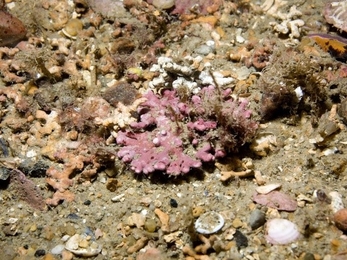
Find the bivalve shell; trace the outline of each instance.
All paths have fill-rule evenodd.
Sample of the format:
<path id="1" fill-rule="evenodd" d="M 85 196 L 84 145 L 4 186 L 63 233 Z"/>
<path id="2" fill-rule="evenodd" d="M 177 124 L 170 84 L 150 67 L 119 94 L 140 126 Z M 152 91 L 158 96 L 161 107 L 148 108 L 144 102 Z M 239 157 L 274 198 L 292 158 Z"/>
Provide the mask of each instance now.
<path id="1" fill-rule="evenodd" d="M 71 237 L 68 240 L 65 245 L 65 249 L 75 254 L 76 255 L 86 257 L 90 257 L 98 255 L 101 251 L 102 247 L 95 242 L 90 242 L 92 243 L 86 242 L 89 244 L 86 246 L 82 246 L 83 241 L 87 241 L 83 235 L 76 234 Z"/>
<path id="2" fill-rule="evenodd" d="M 274 184 L 270 184 L 263 186 L 257 187 L 256 190 L 258 193 L 263 194 L 267 194 L 274 190 L 275 190 L 281 187 L 281 184 L 279 183 L 272 183 Z"/>
<path id="3" fill-rule="evenodd" d="M 173 0 L 153 0 L 152 4 L 157 8 L 162 9 L 169 9 L 171 8 L 175 5 L 175 1 Z"/>
<path id="4" fill-rule="evenodd" d="M 195 224 L 195 228 L 198 233 L 203 234 L 212 234 L 218 232 L 224 225 L 224 219 L 221 214 L 218 213 L 213 211 L 211 211 L 201 215 L 196 221 Z"/>
<path id="5" fill-rule="evenodd" d="M 77 34 L 83 29 L 83 23 L 78 19 L 71 19 L 62 30 L 62 31 L 65 35 L 66 36 L 73 39 L 76 39 Z"/>
<path id="6" fill-rule="evenodd" d="M 299 238 L 300 234 L 297 225 L 292 222 L 288 220 L 284 219 L 275 218 L 268 221 L 266 225 L 266 229 L 267 233 L 266 235 L 266 239 L 269 243 L 274 244 L 284 245 L 293 242 Z"/>

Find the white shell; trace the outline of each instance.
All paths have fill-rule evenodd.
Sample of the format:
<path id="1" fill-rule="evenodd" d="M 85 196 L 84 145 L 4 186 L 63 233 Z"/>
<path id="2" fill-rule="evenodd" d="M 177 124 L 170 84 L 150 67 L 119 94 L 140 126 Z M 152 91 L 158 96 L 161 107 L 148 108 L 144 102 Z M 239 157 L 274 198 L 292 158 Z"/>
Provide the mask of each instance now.
<path id="1" fill-rule="evenodd" d="M 84 238 L 84 236 L 77 234 L 76 234 L 71 237 L 68 240 L 65 245 L 65 249 L 75 254 L 76 255 L 87 257 L 95 256 L 99 254 L 101 252 L 102 248 L 101 246 L 94 242 L 91 242 L 89 246 L 90 247 L 84 248 L 80 247 L 79 244 Z"/>
<path id="2" fill-rule="evenodd" d="M 274 190 L 278 189 L 277 188 L 281 187 L 281 184 L 279 183 L 273 183 L 275 184 L 270 184 L 263 186 L 257 187 L 256 190 L 259 194 L 267 194 Z"/>
<path id="3" fill-rule="evenodd" d="M 279 244 L 281 245 L 288 244 L 295 241 L 295 240 L 299 238 L 300 234 L 297 225 L 292 222 L 288 220 L 284 219 L 275 218 L 268 221 L 266 225 L 266 232 L 267 230 L 266 238 L 267 242 L 271 243 L 272 244 Z"/>
<path id="4" fill-rule="evenodd" d="M 171 8 L 175 5 L 175 1 L 173 0 L 153 0 L 152 4 L 157 8 L 162 9 L 167 9 Z"/>
<path id="5" fill-rule="evenodd" d="M 203 234 L 212 234 L 218 232 L 224 225 L 224 219 L 221 214 L 218 213 L 213 211 L 211 211 L 201 215 L 196 221 L 195 224 L 195 228 L 198 233 Z"/>
<path id="6" fill-rule="evenodd" d="M 341 209 L 345 208 L 344 207 L 344 205 L 341 194 L 335 191 L 333 191 L 328 194 L 331 196 L 331 206 L 330 204 L 333 213 L 335 213 Z"/>

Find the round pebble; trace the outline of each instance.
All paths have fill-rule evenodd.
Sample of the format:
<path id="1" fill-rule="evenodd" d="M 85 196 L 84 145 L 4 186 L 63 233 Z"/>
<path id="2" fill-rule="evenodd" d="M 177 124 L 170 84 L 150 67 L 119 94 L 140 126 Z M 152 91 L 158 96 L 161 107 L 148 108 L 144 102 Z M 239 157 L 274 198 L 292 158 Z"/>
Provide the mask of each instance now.
<path id="1" fill-rule="evenodd" d="M 66 25 L 64 29 L 62 30 L 65 35 L 71 38 L 75 38 L 79 32 L 83 29 L 83 23 L 78 19 L 71 19 Z"/>
<path id="2" fill-rule="evenodd" d="M 151 232 L 151 233 L 156 231 L 157 225 L 156 221 L 153 219 L 147 219 L 145 222 L 144 227 L 146 231 Z"/>
<path id="3" fill-rule="evenodd" d="M 198 47 L 195 50 L 196 53 L 202 55 L 207 55 L 214 52 L 214 48 L 210 46 L 206 45 L 202 45 Z"/>
<path id="4" fill-rule="evenodd" d="M 170 206 L 174 208 L 177 208 L 178 206 L 178 204 L 176 200 L 172 198 L 170 200 Z"/>
<path id="5" fill-rule="evenodd" d="M 45 255 L 46 254 L 45 250 L 41 249 L 37 249 L 39 250 L 36 250 L 34 256 L 36 257 L 40 257 Z"/>
<path id="6" fill-rule="evenodd" d="M 234 235 L 235 237 L 235 241 L 238 249 L 245 247 L 249 246 L 248 245 L 248 239 L 241 231 L 237 230 L 236 231 Z"/>
<path id="7" fill-rule="evenodd" d="M 195 206 L 197 207 L 193 207 L 192 211 L 193 217 L 198 217 L 205 212 L 205 209 L 204 208 L 200 206 Z"/>
<path id="8" fill-rule="evenodd" d="M 303 260 L 315 260 L 314 254 L 310 253 L 305 253 L 304 258 L 303 256 Z"/>
<path id="9" fill-rule="evenodd" d="M 51 249 L 51 253 L 55 255 L 60 255 L 64 249 L 66 247 L 62 244 L 59 244 L 57 245 Z"/>
<path id="10" fill-rule="evenodd" d="M 343 231 L 347 231 L 347 209 L 345 208 L 338 210 L 334 215 L 334 221 L 337 228 Z"/>
<path id="11" fill-rule="evenodd" d="M 265 213 L 260 210 L 256 209 L 257 210 L 252 211 L 249 218 L 249 224 L 253 230 L 258 228 L 264 225 L 266 221 Z"/>

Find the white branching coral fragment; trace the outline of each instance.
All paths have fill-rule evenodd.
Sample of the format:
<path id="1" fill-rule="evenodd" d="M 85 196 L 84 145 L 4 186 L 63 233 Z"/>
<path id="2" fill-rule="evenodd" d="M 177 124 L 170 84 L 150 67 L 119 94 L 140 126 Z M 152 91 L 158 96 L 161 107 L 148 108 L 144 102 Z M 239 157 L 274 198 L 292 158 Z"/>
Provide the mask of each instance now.
<path id="1" fill-rule="evenodd" d="M 305 25 L 304 21 L 298 18 L 302 15 L 302 12 L 298 10 L 295 5 L 291 6 L 289 12 L 283 12 L 279 9 L 288 3 L 287 1 L 279 0 L 266 0 L 261 7 L 266 13 L 276 18 L 281 20 L 283 22 L 277 23 L 279 22 L 270 22 L 270 24 L 276 32 L 287 35 L 288 34 L 290 38 L 299 38 L 300 36 L 301 27 Z"/>
<path id="2" fill-rule="evenodd" d="M 149 85 L 152 89 L 156 89 L 164 87 L 169 87 L 170 82 L 172 82 L 170 74 L 177 75 L 177 78 L 173 81 L 172 85 L 175 89 L 183 85 L 193 92 L 196 88 L 198 92 L 199 90 L 196 82 L 190 81 L 186 79 L 191 77 L 193 73 L 193 69 L 188 66 L 183 66 L 175 63 L 172 58 L 166 57 L 158 57 L 158 63 L 153 65 L 150 71 L 159 73 L 159 75 L 152 80 Z"/>
<path id="3" fill-rule="evenodd" d="M 122 129 L 131 124 L 131 123 L 136 121 L 137 120 L 133 117 L 132 112 L 136 111 L 137 107 L 147 99 L 143 98 L 140 98 L 136 100 L 135 100 L 132 105 L 128 106 L 126 106 L 123 104 L 119 102 L 116 109 L 113 110 L 107 117 L 103 118 L 97 117 L 94 121 L 96 124 L 104 126 L 108 128 L 112 128 L 111 134 L 114 139 L 117 135 L 117 132 L 121 129 Z"/>
<path id="4" fill-rule="evenodd" d="M 213 77 L 211 76 L 210 69 L 213 70 L 208 62 L 202 66 L 206 70 L 198 72 L 201 65 L 202 58 L 198 56 L 194 58 L 190 56 L 183 58 L 188 61 L 192 65 L 186 66 L 180 65 L 174 62 L 172 58 L 166 57 L 158 57 L 158 64 L 153 65 L 151 69 L 152 72 L 158 72 L 159 74 L 157 77 L 153 78 L 149 85 L 151 89 L 170 88 L 179 89 L 180 87 L 184 87 L 188 89 L 188 91 L 196 95 L 201 89 L 199 85 L 196 81 L 198 79 L 202 85 L 215 85 L 215 83 L 222 86 L 232 83 L 234 79 L 230 77 L 225 77 L 222 73 L 215 71 L 213 73 Z"/>

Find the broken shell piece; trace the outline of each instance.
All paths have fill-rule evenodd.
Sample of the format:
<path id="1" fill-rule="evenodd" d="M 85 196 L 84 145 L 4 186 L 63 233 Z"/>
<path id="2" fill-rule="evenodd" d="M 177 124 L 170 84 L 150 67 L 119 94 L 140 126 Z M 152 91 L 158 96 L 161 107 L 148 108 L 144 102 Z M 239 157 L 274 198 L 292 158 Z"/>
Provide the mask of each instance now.
<path id="1" fill-rule="evenodd" d="M 274 244 L 278 244 L 283 245 L 288 244 L 295 241 L 295 240 L 299 238 L 300 234 L 297 225 L 290 221 L 289 220 L 276 218 L 277 219 L 272 219 L 267 222 L 266 227 L 267 232 L 266 239 L 269 243 Z"/>
<path id="2" fill-rule="evenodd" d="M 211 211 L 201 215 L 196 221 L 195 224 L 195 228 L 198 233 L 203 234 L 212 234 L 218 232 L 224 225 L 224 219 L 221 214 L 218 213 L 213 211 Z"/>
<path id="3" fill-rule="evenodd" d="M 86 237 L 78 234 L 73 235 L 75 236 L 70 237 L 66 243 L 65 248 L 67 250 L 71 252 L 76 255 L 80 256 L 89 257 L 98 255 L 101 251 L 103 247 L 99 245 L 95 242 L 91 242 L 87 241 Z M 85 246 L 85 242 L 87 242 L 89 246 Z"/>
<path id="4" fill-rule="evenodd" d="M 337 107 L 335 104 L 330 111 L 323 114 L 319 120 L 318 127 L 315 131 L 314 136 L 313 138 L 309 139 L 310 143 L 318 145 L 323 145 L 323 143 L 329 140 L 331 136 L 332 136 L 340 131 L 344 129 L 344 125 L 340 122 L 340 119 L 337 114 Z"/>
<path id="5" fill-rule="evenodd" d="M 331 207 L 333 213 L 335 213 L 340 210 L 344 208 L 344 203 L 343 205 L 342 197 L 338 192 L 334 191 L 332 192 L 329 193 L 329 194 L 331 198 L 331 203 L 330 207 Z"/>
<path id="6" fill-rule="evenodd" d="M 267 156 L 270 153 L 276 149 L 277 145 L 277 141 L 276 136 L 270 133 L 260 133 L 262 134 L 258 134 L 256 138 L 253 140 L 250 146 L 251 150 L 256 154 L 263 157 Z"/>
<path id="7" fill-rule="evenodd" d="M 169 235 L 164 235 L 163 238 L 166 243 L 177 243 L 177 242 L 181 243 L 181 239 L 180 238 L 183 234 L 183 232 L 181 231 L 176 231 L 176 232 L 168 234 Z"/>
<path id="8" fill-rule="evenodd" d="M 330 148 L 324 149 L 320 155 L 323 156 L 327 156 L 335 154 L 339 152 L 338 148 L 334 147 Z"/>
<path id="9" fill-rule="evenodd" d="M 263 194 L 267 194 L 274 190 L 275 190 L 281 187 L 281 184 L 279 183 L 273 183 L 275 184 L 270 184 L 263 186 L 257 187 L 256 190 L 258 193 Z"/>

